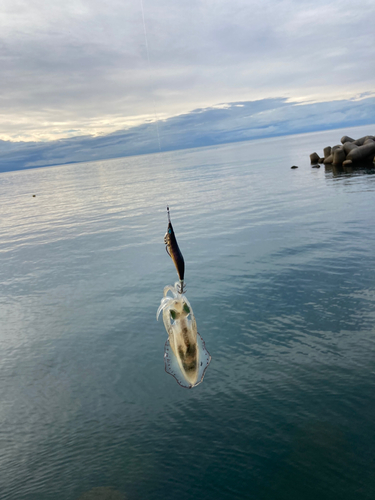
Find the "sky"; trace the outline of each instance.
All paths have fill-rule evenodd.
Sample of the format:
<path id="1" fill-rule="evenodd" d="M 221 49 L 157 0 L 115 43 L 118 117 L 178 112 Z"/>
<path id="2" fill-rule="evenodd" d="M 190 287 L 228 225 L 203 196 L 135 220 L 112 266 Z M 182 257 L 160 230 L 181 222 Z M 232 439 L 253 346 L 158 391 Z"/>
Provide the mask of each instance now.
<path id="1" fill-rule="evenodd" d="M 189 139 L 182 140 L 193 122 L 196 130 L 205 131 L 204 125 L 212 127 L 216 140 L 238 140 L 251 137 L 245 130 L 260 128 L 268 135 L 304 131 L 307 123 L 312 123 L 312 129 L 327 128 L 327 121 L 315 115 L 316 123 L 310 122 L 315 105 L 336 114 L 332 127 L 338 128 L 348 121 L 348 108 L 354 108 L 354 124 L 375 123 L 368 117 L 375 95 L 375 32 L 373 25 L 375 1 L 363 0 L 360 5 L 347 1 L 266 0 L 262 2 L 249 0 L 190 0 L 186 2 L 167 0 L 50 0 L 2 0 L 0 10 L 0 52 L 1 62 L 0 97 L 0 152 L 10 158 L 14 151 L 30 149 L 35 152 L 34 160 L 56 144 L 69 144 L 72 149 L 81 142 L 99 146 L 103 140 L 143 134 L 143 144 L 155 139 L 155 121 L 159 124 L 161 149 L 190 146 Z M 194 144 L 208 142 L 197 138 Z"/>

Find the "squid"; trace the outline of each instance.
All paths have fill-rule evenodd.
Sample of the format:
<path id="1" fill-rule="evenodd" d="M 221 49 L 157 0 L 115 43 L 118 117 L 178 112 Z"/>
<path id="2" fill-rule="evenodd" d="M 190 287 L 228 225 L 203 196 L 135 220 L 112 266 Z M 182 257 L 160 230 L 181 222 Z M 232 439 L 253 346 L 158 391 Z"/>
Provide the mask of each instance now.
<path id="1" fill-rule="evenodd" d="M 186 296 L 181 293 L 181 282 L 176 282 L 174 286 L 166 286 L 164 289 L 164 296 L 158 309 L 156 317 L 158 321 L 160 313 L 163 312 L 163 321 L 168 335 L 168 339 L 165 345 L 165 352 L 164 356 L 166 372 L 172 375 L 182 387 L 191 388 L 196 386 L 202 382 L 207 368 L 211 360 L 211 357 L 206 348 L 203 340 L 197 331 L 197 327 L 195 317 L 191 306 Z M 172 295 L 168 295 L 170 291 Z"/>

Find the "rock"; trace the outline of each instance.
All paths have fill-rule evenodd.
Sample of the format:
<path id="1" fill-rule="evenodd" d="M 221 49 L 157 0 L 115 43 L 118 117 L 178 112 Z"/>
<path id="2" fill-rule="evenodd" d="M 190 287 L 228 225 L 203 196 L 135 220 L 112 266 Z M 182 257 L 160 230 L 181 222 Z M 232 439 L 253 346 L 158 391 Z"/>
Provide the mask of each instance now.
<path id="1" fill-rule="evenodd" d="M 324 160 L 324 164 L 332 164 L 333 160 L 333 156 L 332 154 L 330 155 L 326 158 Z"/>
<path id="2" fill-rule="evenodd" d="M 320 165 L 318 164 L 316 165 L 312 165 L 312 168 L 320 168 Z"/>
<path id="3" fill-rule="evenodd" d="M 375 151 L 375 142 L 373 141 L 352 150 L 351 150 L 347 156 L 347 159 L 352 161 L 355 162 L 368 159 L 374 155 Z"/>
<path id="4" fill-rule="evenodd" d="M 351 143 L 355 141 L 355 140 L 348 136 L 343 136 L 341 139 L 341 143 L 344 144 L 345 142 L 349 142 Z"/>
<path id="5" fill-rule="evenodd" d="M 331 154 L 331 148 L 332 150 L 331 146 L 327 146 L 329 147 L 325 147 L 323 151 L 324 153 L 324 158 L 326 158 L 330 156 Z"/>
<path id="6" fill-rule="evenodd" d="M 362 146 L 364 144 L 365 140 L 369 138 L 369 136 L 364 136 L 366 137 L 363 137 L 354 141 L 354 145 L 355 144 L 359 146 Z"/>
<path id="7" fill-rule="evenodd" d="M 337 144 L 332 147 L 328 146 L 324 148 L 324 158 L 319 157 L 316 152 L 310 154 L 311 165 L 315 168 L 319 168 L 318 164 L 324 163 L 327 167 L 332 164 L 332 169 L 340 168 L 342 172 L 341 166 L 346 166 L 346 168 L 352 168 L 351 165 L 355 162 L 354 168 L 358 168 L 358 163 L 366 164 L 370 161 L 375 163 L 375 135 L 368 135 L 355 140 L 348 136 L 344 135 L 341 139 L 341 144 Z"/>
<path id="8" fill-rule="evenodd" d="M 346 156 L 345 152 L 343 148 L 339 148 L 335 150 L 333 154 L 333 162 L 331 162 L 335 165 L 341 165 L 346 158 Z"/>
<path id="9" fill-rule="evenodd" d="M 355 149 L 359 147 L 353 142 L 345 142 L 343 146 L 345 153 L 347 154 L 353 149 Z"/>
<path id="10" fill-rule="evenodd" d="M 292 166 L 291 169 L 296 169 L 299 167 L 297 166 Z"/>
<path id="11" fill-rule="evenodd" d="M 310 158 L 311 164 L 317 164 L 319 161 L 319 155 L 315 152 L 311 154 L 310 153 Z"/>

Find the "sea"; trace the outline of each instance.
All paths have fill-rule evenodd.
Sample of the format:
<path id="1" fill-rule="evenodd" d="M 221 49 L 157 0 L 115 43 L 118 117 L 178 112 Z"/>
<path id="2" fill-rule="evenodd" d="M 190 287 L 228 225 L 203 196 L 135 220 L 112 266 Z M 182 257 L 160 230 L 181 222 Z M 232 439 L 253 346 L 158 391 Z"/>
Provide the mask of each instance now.
<path id="1" fill-rule="evenodd" d="M 311 168 L 309 154 L 339 143 L 343 134 L 356 138 L 375 133 L 374 125 L 99 161 L 0 173 L 0 499 L 5 500 L 326 500 L 374 500 L 375 487 L 375 169 L 344 171 L 327 167 Z M 165 286 L 176 283 L 177 272 L 165 249 L 164 237 L 167 227 L 167 207 L 185 263 L 186 295 L 195 314 L 198 330 L 212 359 L 200 384 L 190 389 L 182 387 L 165 371 L 164 352 L 167 335 L 162 319 L 155 320 Z"/>

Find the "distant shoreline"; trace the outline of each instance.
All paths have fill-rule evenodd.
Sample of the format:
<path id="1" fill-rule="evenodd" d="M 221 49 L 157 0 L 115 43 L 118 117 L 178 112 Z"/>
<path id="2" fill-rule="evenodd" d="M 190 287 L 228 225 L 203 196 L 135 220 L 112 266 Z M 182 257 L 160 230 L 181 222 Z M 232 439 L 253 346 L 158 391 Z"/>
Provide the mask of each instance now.
<path id="1" fill-rule="evenodd" d="M 362 124 L 349 127 L 329 128 L 282 134 L 269 135 L 262 137 L 256 137 L 248 139 L 239 139 L 226 142 L 216 143 L 201 145 L 192 145 L 188 147 L 177 147 L 164 150 L 160 152 L 157 148 L 145 148 L 145 151 L 129 153 L 118 156 L 114 154 L 110 155 L 106 154 L 107 147 L 101 150 L 101 155 L 94 150 L 97 148 L 89 148 L 89 143 L 94 147 L 94 142 L 99 138 L 84 138 L 84 144 L 77 144 L 77 138 L 57 141 L 49 143 L 34 143 L 30 146 L 24 146 L 19 149 L 12 150 L 0 156 L 0 173 L 33 169 L 77 164 L 77 165 L 100 161 L 114 160 L 124 158 L 157 154 L 165 154 L 174 152 L 204 148 L 217 147 L 234 144 L 257 141 L 266 141 L 271 139 L 275 140 L 293 136 L 304 136 L 309 135 L 313 136 L 337 131 L 340 136 L 339 131 L 348 134 L 358 135 L 357 130 L 362 130 L 365 134 L 375 130 L 375 124 Z M 121 142 L 119 137 L 111 137 L 116 143 Z M 76 157 L 72 159 L 64 158 L 64 154 Z M 90 151 L 91 156 L 90 158 L 83 156 L 88 155 Z M 306 151 L 307 158 L 311 152 Z M 96 153 L 96 158 L 91 157 Z"/>

